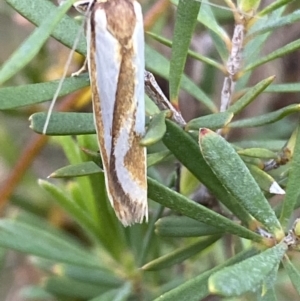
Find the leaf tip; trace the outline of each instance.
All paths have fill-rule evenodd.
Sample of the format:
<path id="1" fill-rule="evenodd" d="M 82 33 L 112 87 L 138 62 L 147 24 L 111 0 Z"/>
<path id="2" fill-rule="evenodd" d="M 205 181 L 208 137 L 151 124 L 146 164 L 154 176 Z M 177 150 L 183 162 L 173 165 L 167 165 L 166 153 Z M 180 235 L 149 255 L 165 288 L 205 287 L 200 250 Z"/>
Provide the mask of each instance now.
<path id="1" fill-rule="evenodd" d="M 40 179 L 38 179 L 38 184 L 41 185 L 44 183 L 42 182 L 46 182 L 44 180 Z"/>
<path id="2" fill-rule="evenodd" d="M 282 228 L 277 228 L 275 232 L 274 230 L 274 235 L 277 242 L 279 242 L 283 240 L 285 236 L 285 234 Z"/>
<path id="3" fill-rule="evenodd" d="M 284 195 L 285 193 L 285 192 L 279 185 L 275 180 L 270 187 L 269 190 L 269 192 L 273 194 Z"/>
<path id="4" fill-rule="evenodd" d="M 203 136 L 208 134 L 212 131 L 206 128 L 200 128 L 199 131 L 199 136 Z"/>
<path id="5" fill-rule="evenodd" d="M 51 269 L 54 274 L 60 276 L 64 276 L 65 272 L 64 274 L 64 269 L 62 265 L 60 264 L 56 264 L 51 268 L 53 269 Z"/>
<path id="6" fill-rule="evenodd" d="M 217 288 L 215 287 L 213 279 L 210 277 L 208 281 L 208 288 L 209 292 L 213 294 L 217 294 L 218 292 Z"/>
<path id="7" fill-rule="evenodd" d="M 28 119 L 29 123 L 30 123 L 29 126 L 30 129 L 33 129 L 33 115 L 30 115 Z"/>
<path id="8" fill-rule="evenodd" d="M 38 179 L 38 185 L 42 187 L 46 187 L 45 186 L 48 182 L 42 179 Z"/>
<path id="9" fill-rule="evenodd" d="M 148 262 L 147 264 L 146 264 L 139 268 L 141 271 L 147 271 L 149 266 Z"/>
<path id="10" fill-rule="evenodd" d="M 205 136 L 210 135 L 213 133 L 214 133 L 214 132 L 207 128 L 200 128 L 199 131 L 198 142 L 201 150 L 202 150 L 203 138 L 204 140 Z"/>
<path id="11" fill-rule="evenodd" d="M 276 77 L 276 75 L 273 75 L 269 77 L 270 81 L 273 81 Z"/>

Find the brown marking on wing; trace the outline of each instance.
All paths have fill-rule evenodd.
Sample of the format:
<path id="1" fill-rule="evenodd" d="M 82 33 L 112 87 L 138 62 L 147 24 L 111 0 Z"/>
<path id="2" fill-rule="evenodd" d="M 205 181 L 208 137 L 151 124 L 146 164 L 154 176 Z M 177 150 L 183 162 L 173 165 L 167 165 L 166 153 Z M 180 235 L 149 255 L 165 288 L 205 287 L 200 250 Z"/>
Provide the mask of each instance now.
<path id="1" fill-rule="evenodd" d="M 147 188 L 146 172 L 145 171 L 146 159 L 145 148 L 141 147 L 140 143 L 141 137 L 138 135 L 133 131 L 130 133 L 132 134 L 131 139 L 132 146 L 126 154 L 124 162 L 130 172 L 132 178 L 142 189 L 146 190 Z"/>
<path id="2" fill-rule="evenodd" d="M 132 64 L 133 48 L 127 49 L 123 46 L 120 51 L 122 52 L 122 58 L 118 83 L 114 113 L 112 133 L 112 151 L 110 159 L 110 173 L 111 181 L 109 181 L 116 193 L 114 200 L 114 204 L 115 208 L 119 208 L 119 212 L 122 212 L 125 206 L 128 211 L 123 213 L 128 215 L 127 218 L 140 220 L 141 214 L 145 215 L 144 212 L 140 212 L 141 209 L 137 202 L 133 202 L 131 196 L 125 193 L 119 180 L 116 173 L 117 166 L 116 166 L 114 151 L 121 129 L 126 128 L 129 134 L 129 138 L 128 142 L 129 148 L 124 160 L 124 164 L 130 175 L 130 180 L 136 182 L 141 188 L 146 190 L 145 157 L 145 153 L 144 148 L 139 145 L 140 137 L 135 132 L 136 108 L 136 102 L 134 94 L 135 82 L 135 68 Z"/>
<path id="3" fill-rule="evenodd" d="M 134 10 L 133 2 L 130 0 L 109 0 L 106 2 L 100 4 L 106 12 L 107 20 L 107 28 L 110 33 L 117 39 L 122 46 L 127 47 L 128 44 L 130 44 L 132 38 L 136 23 L 136 18 Z"/>

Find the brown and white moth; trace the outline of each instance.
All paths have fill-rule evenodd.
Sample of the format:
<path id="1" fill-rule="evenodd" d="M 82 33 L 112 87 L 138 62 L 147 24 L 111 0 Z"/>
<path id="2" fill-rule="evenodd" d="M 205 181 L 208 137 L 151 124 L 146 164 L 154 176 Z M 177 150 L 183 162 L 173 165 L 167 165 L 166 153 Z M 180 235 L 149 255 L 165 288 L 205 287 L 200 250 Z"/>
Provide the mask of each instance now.
<path id="1" fill-rule="evenodd" d="M 105 175 L 105 181 L 109 200 L 114 209 L 117 216 L 124 226 L 142 222 L 144 218 L 148 219 L 147 190 L 146 165 L 146 149 L 138 144 L 144 133 L 145 125 L 144 92 L 144 40 L 142 12 L 139 3 L 134 0 L 82 0 L 73 4 L 77 10 L 87 15 L 87 38 L 88 54 L 87 59 L 89 70 L 92 92 L 94 116 L 98 139 Z"/>

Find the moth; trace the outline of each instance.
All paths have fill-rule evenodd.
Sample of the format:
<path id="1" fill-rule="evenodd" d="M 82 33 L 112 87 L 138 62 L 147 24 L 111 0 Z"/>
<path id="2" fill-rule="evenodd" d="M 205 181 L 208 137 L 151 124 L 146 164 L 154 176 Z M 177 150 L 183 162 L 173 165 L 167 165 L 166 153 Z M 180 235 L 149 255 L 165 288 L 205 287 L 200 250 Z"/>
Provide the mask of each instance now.
<path id="1" fill-rule="evenodd" d="M 145 126 L 144 87 L 144 38 L 142 13 L 140 4 L 134 0 L 81 0 L 74 4 L 76 9 L 87 16 L 86 23 L 86 34 L 88 50 L 87 60 L 91 83 L 94 118 L 98 141 L 104 169 L 106 187 L 109 200 L 117 216 L 125 227 L 148 219 L 146 161 L 146 149 L 140 145 L 139 141 L 144 134 Z"/>

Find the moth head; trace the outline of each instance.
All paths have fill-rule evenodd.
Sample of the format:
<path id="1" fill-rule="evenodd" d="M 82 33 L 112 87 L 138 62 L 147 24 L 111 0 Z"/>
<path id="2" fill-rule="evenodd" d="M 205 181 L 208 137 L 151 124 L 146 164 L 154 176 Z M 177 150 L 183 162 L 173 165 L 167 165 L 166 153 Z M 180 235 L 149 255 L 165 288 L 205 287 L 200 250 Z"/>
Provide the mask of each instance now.
<path id="1" fill-rule="evenodd" d="M 88 11 L 90 11 L 94 4 L 97 3 L 103 3 L 109 1 L 107 0 L 82 0 L 78 1 L 73 4 L 74 8 L 80 12 L 80 13 L 84 14 Z"/>
<path id="2" fill-rule="evenodd" d="M 73 5 L 76 10 L 83 14 L 86 14 L 88 10 L 89 12 L 96 1 L 97 2 L 96 0 L 82 0 L 75 2 Z"/>

